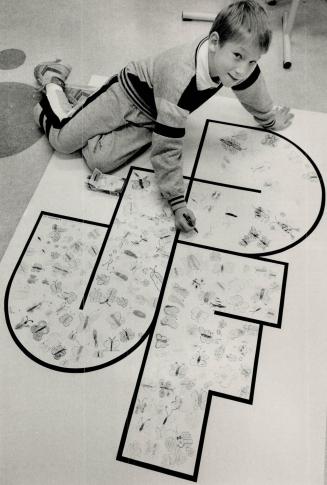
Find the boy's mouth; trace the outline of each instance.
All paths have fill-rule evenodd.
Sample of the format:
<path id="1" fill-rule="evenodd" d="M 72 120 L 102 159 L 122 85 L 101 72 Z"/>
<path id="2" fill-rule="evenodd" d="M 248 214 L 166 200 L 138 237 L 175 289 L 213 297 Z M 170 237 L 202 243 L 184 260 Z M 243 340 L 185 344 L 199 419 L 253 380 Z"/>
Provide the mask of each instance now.
<path id="1" fill-rule="evenodd" d="M 239 79 L 234 77 L 232 74 L 228 73 L 229 77 L 231 78 L 233 82 L 238 82 L 239 80 Z"/>

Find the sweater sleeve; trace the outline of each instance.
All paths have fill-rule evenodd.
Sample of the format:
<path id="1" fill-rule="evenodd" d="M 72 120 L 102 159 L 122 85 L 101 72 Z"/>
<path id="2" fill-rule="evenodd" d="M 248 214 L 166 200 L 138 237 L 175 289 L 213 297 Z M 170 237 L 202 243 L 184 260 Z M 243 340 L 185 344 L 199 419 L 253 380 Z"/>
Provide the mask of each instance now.
<path id="1" fill-rule="evenodd" d="M 266 128 L 272 128 L 275 122 L 275 117 L 273 107 L 273 102 L 267 89 L 265 81 L 258 65 L 256 67 L 249 77 L 237 85 L 232 87 L 235 94 L 241 103 L 248 112 L 252 114 L 257 123 Z"/>
<path id="2" fill-rule="evenodd" d="M 182 152 L 186 121 L 190 111 L 189 107 L 181 104 L 181 99 L 194 74 L 194 49 L 187 44 L 169 50 L 161 54 L 155 59 L 153 67 L 153 90 L 157 113 L 152 139 L 151 162 L 154 169 L 158 185 L 163 197 L 167 199 L 173 211 L 186 206 L 185 197 L 185 188 L 183 176 L 182 157 Z"/>
<path id="3" fill-rule="evenodd" d="M 183 140 L 185 133 L 185 125 L 188 112 L 175 104 L 163 98 L 156 98 L 157 113 L 157 117 L 152 138 L 151 162 L 154 169 L 158 185 L 162 195 L 167 199 L 170 204 L 173 211 L 186 205 L 184 194 L 185 190 L 183 176 L 183 171 L 181 159 L 182 154 Z"/>

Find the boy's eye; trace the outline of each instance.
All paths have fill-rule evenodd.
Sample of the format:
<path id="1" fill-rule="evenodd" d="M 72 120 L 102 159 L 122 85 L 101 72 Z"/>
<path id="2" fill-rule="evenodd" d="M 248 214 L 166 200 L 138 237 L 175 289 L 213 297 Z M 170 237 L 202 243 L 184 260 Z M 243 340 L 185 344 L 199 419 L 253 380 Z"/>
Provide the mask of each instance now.
<path id="1" fill-rule="evenodd" d="M 241 59 L 242 57 L 242 55 L 240 53 L 236 52 L 234 52 L 234 57 L 238 59 Z"/>

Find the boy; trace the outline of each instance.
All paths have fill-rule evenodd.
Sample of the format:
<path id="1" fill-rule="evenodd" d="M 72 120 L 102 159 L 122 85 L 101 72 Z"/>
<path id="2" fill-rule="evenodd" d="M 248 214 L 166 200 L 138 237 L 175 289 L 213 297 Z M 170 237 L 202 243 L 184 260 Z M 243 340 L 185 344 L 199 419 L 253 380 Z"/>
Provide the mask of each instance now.
<path id="1" fill-rule="evenodd" d="M 129 63 L 118 75 L 114 76 L 80 106 L 73 107 L 69 102 L 63 89 L 71 68 L 58 62 L 43 63 L 35 67 L 34 73 L 37 81 L 45 90 L 45 95 L 35 110 L 36 121 L 45 131 L 53 148 L 63 153 L 72 153 L 80 148 L 90 170 L 97 168 L 104 172 L 111 172 L 151 144 L 151 161 L 161 193 L 169 202 L 174 213 L 176 229 L 190 231 L 195 225 L 195 216 L 187 206 L 184 196 L 184 186 L 181 160 L 182 144 L 187 116 L 217 92 L 222 86 L 231 87 L 242 104 L 262 127 L 277 130 L 285 128 L 290 125 L 293 116 L 286 107 L 274 109 L 257 62 L 263 53 L 267 52 L 271 39 L 266 12 L 256 0 L 240 0 L 221 10 L 214 21 L 208 37 L 186 45 L 179 46 L 164 52 L 156 57 Z"/>

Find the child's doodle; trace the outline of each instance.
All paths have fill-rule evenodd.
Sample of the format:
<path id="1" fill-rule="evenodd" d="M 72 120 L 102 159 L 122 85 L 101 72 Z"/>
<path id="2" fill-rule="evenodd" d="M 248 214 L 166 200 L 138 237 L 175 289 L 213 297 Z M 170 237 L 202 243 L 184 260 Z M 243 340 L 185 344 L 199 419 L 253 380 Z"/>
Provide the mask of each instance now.
<path id="1" fill-rule="evenodd" d="M 251 129 L 207 120 L 193 177 L 188 190 L 188 206 L 196 213 L 198 232 L 180 233 L 154 330 L 154 338 L 148 343 L 146 362 L 141 369 L 136 391 L 137 402 L 147 402 L 142 437 L 139 433 L 138 408 L 132 403 L 118 455 L 119 459 L 185 478 L 198 476 L 196 467 L 201 455 L 203 434 L 212 394 L 243 402 L 252 402 L 263 325 L 280 327 L 286 282 L 287 264 L 258 257 L 282 251 L 298 243 L 310 233 L 321 216 L 324 189 L 320 175 L 305 153 L 283 137 L 258 129 Z"/>
<path id="2" fill-rule="evenodd" d="M 284 268 L 282 264 L 230 254 L 189 245 L 179 244 L 176 249 L 155 332 L 155 341 L 148 354 L 147 361 L 138 392 L 136 405 L 133 411 L 125 444 L 124 457 L 189 474 L 193 471 L 201 432 L 202 421 L 206 406 L 209 390 L 240 399 L 247 400 L 250 396 L 260 325 L 261 321 L 277 326 L 284 273 Z M 170 297 L 178 290 L 183 299 L 183 305 L 177 306 L 169 304 Z M 145 424 L 142 437 L 139 433 L 140 403 L 147 403 L 143 407 Z M 154 443 L 156 452 L 149 457 L 146 442 Z M 158 379 L 158 386 L 146 385 Z M 168 323 L 167 318 L 173 319 L 174 325 Z M 223 309 L 225 315 L 219 315 L 219 310 Z M 218 305 L 219 301 L 224 301 L 224 305 Z M 201 282 L 200 286 L 193 281 Z M 250 323 L 255 319 L 258 323 Z"/>
<path id="3" fill-rule="evenodd" d="M 10 323 L 17 338 L 28 352 L 42 361 L 55 367 L 68 369 L 91 368 L 104 365 L 133 347 L 151 324 L 175 232 L 172 222 L 172 214 L 162 207 L 166 204 L 159 194 L 152 172 L 133 171 L 117 214 L 117 224 L 114 224 L 94 275 L 88 295 L 84 295 L 89 280 L 100 253 L 107 229 L 101 225 L 46 214 L 41 217 L 19 267 L 25 271 L 17 271 L 11 286 L 8 300 Z M 157 346 L 163 348 L 169 344 L 163 332 L 157 338 Z M 50 345 L 54 334 L 59 338 L 55 345 Z M 183 298 L 183 289 L 177 289 L 176 294 Z M 130 210 L 133 204 L 132 224 Z"/>
<path id="4" fill-rule="evenodd" d="M 41 216 L 10 283 L 7 301 L 10 324 L 15 337 L 29 354 L 53 368 L 71 371 L 92 370 L 116 361 L 137 345 L 155 319 L 144 365 L 118 457 L 192 476 L 197 458 L 209 393 L 244 402 L 252 401 L 257 361 L 263 325 L 280 326 L 287 272 L 285 264 L 257 258 L 262 255 L 281 251 L 295 244 L 308 235 L 321 215 L 322 186 L 317 190 L 320 176 L 305 154 L 279 136 L 259 130 L 208 122 L 206 134 L 188 196 L 188 206 L 196 212 L 198 231 L 180 235 L 176 241 L 171 211 L 157 189 L 153 173 L 132 169 L 113 224 L 109 226 L 47 214 Z M 166 271 L 168 260 L 170 264 L 168 278 Z"/>
<path id="5" fill-rule="evenodd" d="M 314 164 L 304 152 L 281 136 L 257 129 L 248 129 L 207 121 L 206 132 L 189 197 L 189 206 L 197 216 L 197 223 L 198 234 L 194 231 L 182 235 L 182 239 L 206 246 L 251 254 L 271 254 L 288 248 L 304 238 L 313 230 L 315 221 L 321 216 L 321 206 L 323 199 L 321 180 Z M 251 230 L 254 226 L 260 237 L 251 236 Z M 282 211 L 286 215 L 281 219 Z"/>
<path id="6" fill-rule="evenodd" d="M 231 138 L 220 138 L 220 141 L 224 149 L 231 152 L 232 153 L 243 150 L 242 149 L 242 148 L 238 142 L 235 139 Z"/>
<path id="7" fill-rule="evenodd" d="M 279 139 L 277 136 L 271 133 L 267 133 L 261 141 L 262 144 L 264 145 L 268 145 L 274 147 L 276 147 L 278 143 Z"/>

